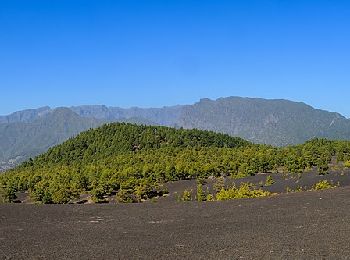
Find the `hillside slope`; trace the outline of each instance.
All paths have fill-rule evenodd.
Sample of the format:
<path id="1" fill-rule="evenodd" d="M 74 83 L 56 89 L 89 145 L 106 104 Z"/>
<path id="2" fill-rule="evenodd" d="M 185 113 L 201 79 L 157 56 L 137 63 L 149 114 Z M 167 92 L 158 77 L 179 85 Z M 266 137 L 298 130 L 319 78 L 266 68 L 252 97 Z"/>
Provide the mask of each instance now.
<path id="1" fill-rule="evenodd" d="M 292 102 L 287 100 L 272 100 L 233 97 L 229 98 L 222 98 L 215 100 L 203 99 L 192 106 L 187 106 L 183 108 L 182 116 L 178 124 L 186 128 L 196 128 L 217 131 L 244 138 L 253 142 L 281 146 L 293 144 L 299 144 L 316 137 L 320 138 L 337 139 L 350 139 L 350 121 L 339 114 L 316 109 L 303 103 Z"/>

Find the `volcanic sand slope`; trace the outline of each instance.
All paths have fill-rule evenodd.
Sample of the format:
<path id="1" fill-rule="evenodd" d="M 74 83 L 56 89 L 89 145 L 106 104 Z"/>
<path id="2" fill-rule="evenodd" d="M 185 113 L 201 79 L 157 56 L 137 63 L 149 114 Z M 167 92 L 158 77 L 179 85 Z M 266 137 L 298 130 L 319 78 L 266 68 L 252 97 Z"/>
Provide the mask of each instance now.
<path id="1" fill-rule="evenodd" d="M 349 196 L 350 188 L 346 187 L 319 192 L 305 192 L 282 195 L 270 198 L 199 203 L 195 202 L 183 203 L 159 203 L 101 205 L 0 205 L 0 259 L 7 259 L 347 259 L 350 254 L 350 203 Z"/>

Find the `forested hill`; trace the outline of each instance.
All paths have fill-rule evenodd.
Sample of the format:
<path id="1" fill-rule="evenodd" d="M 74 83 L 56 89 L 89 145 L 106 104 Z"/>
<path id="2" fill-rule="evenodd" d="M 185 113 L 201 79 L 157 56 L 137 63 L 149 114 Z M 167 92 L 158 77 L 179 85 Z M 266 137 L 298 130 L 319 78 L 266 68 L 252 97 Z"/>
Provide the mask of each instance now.
<path id="1" fill-rule="evenodd" d="M 28 161 L 12 170 L 0 175 L 0 200 L 10 202 L 15 200 L 17 192 L 28 192 L 32 201 L 36 201 L 44 203 L 67 203 L 84 195 L 88 195 L 96 202 L 104 201 L 106 197 L 116 194 L 117 200 L 123 202 L 138 202 L 164 194 L 163 184 L 167 182 L 188 179 L 204 179 L 210 176 L 230 176 L 234 178 L 269 172 L 299 173 L 317 167 L 321 174 L 326 174 L 329 162 L 335 157 L 340 162 L 344 162 L 350 166 L 350 142 L 340 141 L 330 141 L 323 139 L 315 139 L 302 145 L 281 148 L 264 145 L 253 144 L 240 138 L 236 138 L 225 134 L 220 134 L 209 131 L 178 129 L 159 126 L 149 126 L 120 123 L 111 123 L 98 128 L 86 131 L 60 145 L 49 149 L 46 153 Z"/>
<path id="2" fill-rule="evenodd" d="M 44 154 L 37 157 L 33 163 L 46 164 L 67 163 L 65 164 L 84 162 L 88 163 L 99 159 L 131 152 L 135 152 L 145 150 L 163 148 L 167 149 L 200 148 L 205 147 L 228 148 L 234 148 L 252 145 L 251 143 L 240 138 L 234 137 L 224 134 L 215 133 L 210 131 L 177 129 L 159 126 L 154 126 L 138 125 L 126 123 L 110 123 L 102 126 L 96 129 L 92 129 L 82 133 L 76 137 L 70 139 L 62 144 L 50 149 Z"/>
<path id="3" fill-rule="evenodd" d="M 16 168 L 0 175 L 0 199 L 5 197 L 5 201 L 12 201 L 17 191 L 29 191 L 32 200 L 48 203 L 65 203 L 78 196 L 82 193 L 89 193 L 97 201 L 103 200 L 103 197 L 114 192 L 120 192 L 120 198 L 127 200 L 136 196 L 138 200 L 155 196 L 162 191 L 158 189 L 162 183 L 174 180 L 193 178 L 200 175 L 217 174 L 224 170 L 219 166 L 225 158 L 219 149 L 226 149 L 233 150 L 259 146 L 239 138 L 232 137 L 228 135 L 215 133 L 210 131 L 178 129 L 159 126 L 149 126 L 124 123 L 111 123 L 82 133 L 58 146 L 51 148 L 45 153 L 24 163 Z"/>

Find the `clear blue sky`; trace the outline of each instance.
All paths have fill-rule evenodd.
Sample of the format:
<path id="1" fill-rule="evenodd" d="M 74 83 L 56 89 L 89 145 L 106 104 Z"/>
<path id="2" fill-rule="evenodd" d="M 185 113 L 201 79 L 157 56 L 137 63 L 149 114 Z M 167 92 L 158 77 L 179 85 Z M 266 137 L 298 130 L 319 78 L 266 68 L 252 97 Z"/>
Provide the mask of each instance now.
<path id="1" fill-rule="evenodd" d="M 122 0 L 107 1 L 71 0 L 0 0 L 0 114 L 6 114 L 17 110 L 48 105 L 52 107 L 85 104 L 102 104 L 125 107 L 134 106 L 148 107 L 192 103 L 203 97 L 243 96 L 273 98 L 284 98 L 308 103 L 316 107 L 339 112 L 350 117 L 350 1 L 264 0 L 232 0 L 228 1 L 212 0 L 167 0 L 152 1 Z"/>

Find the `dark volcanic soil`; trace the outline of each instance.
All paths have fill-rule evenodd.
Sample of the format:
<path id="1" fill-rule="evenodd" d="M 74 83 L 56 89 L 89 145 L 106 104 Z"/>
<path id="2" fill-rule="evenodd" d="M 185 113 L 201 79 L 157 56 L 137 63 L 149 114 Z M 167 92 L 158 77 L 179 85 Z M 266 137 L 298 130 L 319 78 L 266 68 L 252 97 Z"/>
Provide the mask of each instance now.
<path id="1" fill-rule="evenodd" d="M 120 205 L 27 205 L 23 204 L 9 205 L 0 205 L 0 259 L 350 259 L 350 186 L 319 192 L 307 192 L 284 194 L 269 198 L 200 203 L 193 202 L 183 203 L 151 203 Z"/>

